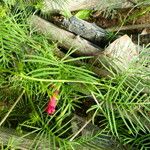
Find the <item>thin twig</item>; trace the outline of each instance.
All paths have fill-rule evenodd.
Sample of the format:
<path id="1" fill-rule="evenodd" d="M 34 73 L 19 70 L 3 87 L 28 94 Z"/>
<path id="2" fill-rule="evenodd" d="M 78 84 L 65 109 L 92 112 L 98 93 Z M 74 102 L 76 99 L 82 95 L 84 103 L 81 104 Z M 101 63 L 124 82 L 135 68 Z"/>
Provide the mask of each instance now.
<path id="1" fill-rule="evenodd" d="M 80 133 L 91 121 L 93 119 L 89 119 L 82 127 L 70 140 L 71 141 L 73 141 Z"/>
<path id="2" fill-rule="evenodd" d="M 139 24 L 135 25 L 131 25 L 119 27 L 120 26 L 109 28 L 106 30 L 110 32 L 111 31 L 113 31 L 114 32 L 119 30 L 120 31 L 126 30 L 130 30 L 142 28 L 150 28 L 150 24 Z"/>
<path id="3" fill-rule="evenodd" d="M 1 126 L 5 121 L 14 108 L 20 100 L 25 91 L 24 89 L 16 101 L 12 106 L 3 119 L 1 120 L 0 125 Z"/>

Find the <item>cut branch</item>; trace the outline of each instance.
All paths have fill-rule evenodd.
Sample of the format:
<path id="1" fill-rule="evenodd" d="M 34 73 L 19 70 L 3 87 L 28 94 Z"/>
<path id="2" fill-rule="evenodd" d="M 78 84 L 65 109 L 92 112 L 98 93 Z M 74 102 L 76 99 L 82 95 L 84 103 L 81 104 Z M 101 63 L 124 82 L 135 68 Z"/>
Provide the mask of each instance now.
<path id="1" fill-rule="evenodd" d="M 73 16 L 68 19 L 64 18 L 62 19 L 58 19 L 58 20 L 54 18 L 54 20 L 55 24 L 56 24 L 61 27 L 62 27 L 68 31 L 69 31 L 84 38 L 101 47 L 105 47 L 108 43 L 108 35 L 107 31 L 106 31 L 103 29 L 97 26 L 96 24 L 87 22 L 88 21 L 85 21 L 74 16 Z"/>
<path id="2" fill-rule="evenodd" d="M 96 45 L 82 38 L 75 35 L 74 34 L 59 28 L 60 27 L 58 27 L 51 23 L 46 21 L 43 19 L 37 16 L 32 16 L 32 18 L 30 20 L 31 25 L 35 28 L 39 30 L 37 31 L 45 35 L 50 39 L 53 41 L 58 42 L 58 45 L 64 48 L 68 49 L 73 48 L 77 50 L 74 53 L 77 55 L 88 56 L 99 55 L 97 54 L 102 53 L 103 49 L 102 49 Z"/>
<path id="3" fill-rule="evenodd" d="M 74 11 L 84 9 L 99 10 L 103 10 L 109 7 L 114 8 L 125 8 L 132 7 L 134 6 L 133 2 L 131 2 L 127 0 L 117 0 L 119 1 L 113 0 L 109 1 L 105 0 L 69 0 L 66 4 L 64 1 L 63 5 L 57 2 L 53 2 L 48 0 L 44 0 L 44 8 L 42 10 L 43 13 L 49 13 L 47 12 L 55 13 L 59 13 L 59 12 L 64 10 L 67 9 L 70 11 Z"/>
<path id="4" fill-rule="evenodd" d="M 117 27 L 109 28 L 106 30 L 109 32 L 121 31 L 128 30 L 140 29 L 144 28 L 142 29 L 146 28 L 150 28 L 150 24 L 138 24 L 134 25 L 122 26 L 118 27 L 120 26 Z"/>
<path id="5" fill-rule="evenodd" d="M 95 56 L 95 58 L 90 61 L 91 66 L 95 65 L 93 68 L 93 73 L 94 71 L 97 75 L 104 76 L 113 75 L 113 71 L 115 73 L 120 73 L 118 74 L 125 72 L 129 67 L 131 63 L 132 62 L 139 59 L 139 55 L 137 49 L 137 47 L 131 40 L 127 35 L 125 35 L 120 38 L 116 40 L 112 43 L 104 50 L 101 49 L 97 46 L 80 37 L 76 38 L 74 34 L 59 28 L 51 23 L 44 20 L 37 16 L 33 16 L 30 19 L 31 26 L 37 29 L 37 31 L 43 34 L 53 41 L 58 42 L 58 45 L 62 47 L 66 48 L 66 50 L 72 48 L 76 49 L 75 54 L 79 55 L 80 56 L 89 56 L 87 55 Z M 143 87 L 141 83 L 141 87 L 137 90 L 143 89 L 143 92 L 150 93 L 149 89 L 147 92 L 147 87 Z M 131 73 L 132 75 L 128 78 L 132 77 L 131 78 L 135 76 L 135 75 Z M 141 79 L 142 81 L 142 77 L 141 75 Z M 105 66 L 106 68 L 103 67 Z"/>
<path id="6" fill-rule="evenodd" d="M 37 146 L 35 143 L 37 142 L 37 141 L 33 139 L 38 136 L 36 133 L 32 133 L 34 134 L 23 137 L 21 137 L 21 134 L 17 133 L 14 129 L 2 128 L 0 128 L 0 146 L 4 145 L 5 147 L 11 140 L 11 147 L 8 147 L 14 149 L 27 150 L 32 149 L 43 150 L 41 149 L 47 150 L 54 149 L 53 146 L 56 143 L 53 143 L 54 139 L 55 138 L 51 135 L 48 136 L 53 140 L 49 140 L 51 139 L 45 137 L 44 139 L 38 139 L 37 138 L 38 142 Z M 103 139 L 101 142 L 95 138 L 94 138 L 90 141 L 89 142 L 96 144 L 103 150 L 107 149 L 108 150 L 123 150 L 125 149 L 122 144 L 119 143 L 115 138 L 110 135 L 104 136 L 103 134 L 99 134 L 98 136 L 99 140 L 100 138 Z M 98 126 L 94 125 L 90 122 L 88 122 L 88 125 L 84 127 L 85 128 L 82 131 L 84 137 L 86 133 L 90 134 L 96 134 L 102 130 Z M 79 128 L 79 126 L 83 127 L 86 122 L 87 121 L 83 118 L 79 117 L 76 115 L 74 116 L 72 120 L 72 123 L 76 124 Z M 78 145 L 79 147 L 77 148 L 81 149 L 84 147 L 89 148 L 85 145 Z M 58 147 L 54 147 L 58 149 L 60 148 Z M 72 125 L 72 130 L 74 130 L 73 127 Z M 30 133 L 25 133 L 26 135 Z M 76 130 L 78 130 L 77 132 L 80 130 L 78 129 Z M 36 148 L 35 149 L 35 144 L 36 146 Z M 74 136 L 72 139 L 73 140 Z M 105 142 L 102 141 L 104 140 Z M 107 142 L 108 141 L 110 142 Z"/>
<path id="7" fill-rule="evenodd" d="M 15 131 L 17 130 L 5 128 L 0 128 L 0 146 L 9 146 L 9 142 L 11 141 L 11 144 L 9 148 L 15 149 L 26 150 L 33 148 L 34 150 L 33 146 L 34 148 L 33 144 L 35 141 L 34 142 L 34 137 L 36 137 L 36 135 L 31 137 L 30 135 L 27 139 L 27 137 L 21 137 L 21 135 L 20 134 Z M 42 140 L 44 141 L 40 141 L 40 144 L 35 148 L 38 150 L 40 150 L 44 148 L 50 149 L 50 144 L 47 143 L 50 141 L 46 141 Z"/>
<path id="8" fill-rule="evenodd" d="M 86 40 L 80 37 L 77 38 L 75 35 L 56 26 L 51 23 L 44 20 L 37 16 L 32 16 L 30 20 L 31 25 L 38 30 L 38 32 L 42 33 L 43 34 L 53 41 L 58 42 L 58 45 L 64 48 L 68 49 L 73 48 L 77 50 L 74 53 L 80 56 L 85 56 L 89 55 L 97 57 L 93 60 L 93 64 L 98 57 L 102 62 L 102 63 L 109 67 L 110 65 L 115 71 L 117 67 L 118 69 L 116 70 L 123 71 L 128 68 L 129 63 L 131 62 L 134 57 L 138 55 L 136 50 L 136 46 L 132 43 L 131 39 L 126 35 L 115 41 L 107 48 L 104 50 L 103 50 L 97 46 Z M 100 64 L 100 62 L 96 61 L 97 62 Z M 126 43 L 126 47 L 125 45 L 124 43 Z M 120 48 L 118 47 L 119 45 L 120 47 Z"/>

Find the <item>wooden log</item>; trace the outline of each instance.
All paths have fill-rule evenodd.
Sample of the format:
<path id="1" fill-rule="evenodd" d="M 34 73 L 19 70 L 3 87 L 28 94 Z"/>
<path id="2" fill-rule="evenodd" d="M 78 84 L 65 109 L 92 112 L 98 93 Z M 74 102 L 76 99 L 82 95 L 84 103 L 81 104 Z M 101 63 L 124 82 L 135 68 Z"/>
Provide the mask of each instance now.
<path id="1" fill-rule="evenodd" d="M 58 42 L 58 45 L 62 47 L 67 49 L 74 48 L 77 50 L 74 53 L 74 54 L 84 56 L 90 56 L 97 55 L 103 52 L 103 49 L 102 49 L 96 45 L 82 38 L 77 36 L 72 33 L 69 32 L 62 29 L 61 29 L 53 24 L 37 16 L 32 16 L 30 19 L 30 23 L 32 26 L 33 27 L 37 29 L 38 31 L 39 32 L 43 34 L 53 41 Z"/>
<path id="2" fill-rule="evenodd" d="M 58 42 L 58 46 L 59 45 L 67 49 L 73 48 L 77 49 L 74 53 L 81 56 L 86 56 L 91 55 L 96 57 L 89 62 L 91 65 L 95 65 L 95 67 L 93 67 L 93 72 L 97 73 L 96 74 L 108 77 L 108 75 L 114 75 L 114 72 L 115 73 L 119 74 L 124 72 L 128 69 L 130 65 L 134 60 L 139 60 L 138 55 L 137 46 L 133 44 L 133 43 L 130 38 L 126 35 L 116 40 L 104 50 L 103 50 L 98 47 L 92 45 L 92 43 L 80 37 L 77 39 L 78 38 L 73 38 L 74 34 L 59 28 L 41 18 L 37 16 L 33 16 L 30 18 L 30 22 L 33 28 L 39 29 L 37 31 L 43 34 L 53 41 Z M 150 89 L 149 91 L 147 87 L 148 86 L 144 87 L 141 82 L 141 87 L 140 87 L 136 90 L 141 90 L 142 88 L 144 93 L 150 93 Z M 132 74 L 131 74 L 129 78 L 132 78 L 136 75 Z M 140 79 L 142 82 L 142 75 L 140 75 Z"/>
<path id="3" fill-rule="evenodd" d="M 12 147 L 8 147 L 11 149 L 17 149 L 24 150 L 35 149 L 35 144 L 37 143 L 34 139 L 37 135 L 38 134 L 34 133 L 31 135 L 25 137 L 21 137 L 24 135 L 16 132 L 16 130 L 8 128 L 1 127 L 0 130 L 0 146 L 4 145 L 7 146 L 10 141 L 12 141 L 11 144 Z M 92 149 L 89 147 L 90 144 L 94 146 L 95 144 L 96 146 L 96 147 L 102 150 L 106 150 L 104 149 L 111 150 L 125 150 L 125 149 L 122 144 L 118 142 L 115 138 L 110 135 L 99 134 L 98 137 L 96 138 L 91 139 L 88 143 L 76 145 L 79 149 L 83 149 L 90 150 Z M 78 133 L 83 132 L 80 134 L 85 137 L 89 135 L 90 137 L 93 133 L 96 134 L 99 132 L 99 133 L 103 130 L 97 126 L 92 124 L 90 119 L 87 124 L 87 122 L 85 118 L 82 118 L 76 115 L 75 115 L 72 120 L 72 125 L 73 135 L 71 139 L 70 137 L 70 142 L 75 140 L 77 133 L 78 131 Z M 43 150 L 41 149 L 48 150 L 53 149 L 53 140 L 52 140 L 45 138 L 42 141 L 40 138 L 38 145 L 36 146 L 36 150 Z M 82 128 L 82 131 L 80 131 L 80 128 Z M 28 134 L 27 132 L 24 134 Z M 52 137 L 51 137 L 52 139 L 54 138 Z M 80 143 L 80 138 L 79 141 Z M 86 127 L 85 125 L 86 123 Z"/>
<path id="4" fill-rule="evenodd" d="M 90 41 L 101 47 L 105 47 L 108 42 L 109 38 L 108 40 L 108 32 L 101 28 L 96 25 L 97 24 L 86 22 L 88 21 L 85 21 L 74 16 L 71 17 L 67 19 L 68 18 L 66 18 L 55 20 L 55 23 L 61 27 L 67 30 L 68 31 L 69 31 L 86 39 L 89 41 Z"/>
<path id="5" fill-rule="evenodd" d="M 34 146 L 33 144 L 35 143 L 34 139 L 36 136 L 36 135 L 35 133 L 33 137 L 33 135 L 28 137 L 22 137 L 23 135 L 16 132 L 16 130 L 8 128 L 1 127 L 0 130 L 0 144 L 1 148 L 3 146 L 8 146 L 8 148 L 12 149 L 16 149 L 25 150 L 34 149 L 35 144 Z M 40 150 L 44 148 L 45 150 L 49 150 L 50 148 L 49 141 L 43 141 L 45 140 L 39 142 L 41 143 L 35 148 L 38 150 Z M 8 144 L 11 143 L 10 145 Z"/>
<path id="6" fill-rule="evenodd" d="M 64 10 L 67 9 L 70 11 L 74 11 L 83 9 L 100 10 L 104 10 L 108 8 L 108 7 L 115 8 L 115 9 L 118 8 L 124 8 L 133 7 L 134 5 L 134 0 L 133 1 L 133 2 L 126 0 L 113 0 L 109 1 L 105 0 L 68 0 L 65 4 L 65 2 L 62 3 L 54 1 L 53 2 L 48 0 L 44 0 L 43 6 L 44 4 L 44 6 L 42 10 L 43 13 L 59 13 L 59 12 Z"/>
<path id="7" fill-rule="evenodd" d="M 108 32 L 115 32 L 118 31 L 116 32 L 120 31 L 131 30 L 140 29 L 144 28 L 142 29 L 146 28 L 150 28 L 150 24 L 135 24 L 137 25 L 133 25 L 121 26 L 120 27 L 118 26 L 110 28 L 107 29 Z"/>
<path id="8" fill-rule="evenodd" d="M 104 64 L 109 67 L 110 65 L 115 71 L 117 67 L 120 72 L 121 72 L 127 69 L 129 67 L 128 66 L 134 57 L 138 55 L 137 50 L 136 52 L 136 47 L 132 42 L 130 38 L 126 35 L 119 39 L 113 42 L 109 47 L 104 50 L 103 50 L 90 42 L 80 37 L 76 38 L 75 39 L 75 35 L 69 32 L 59 28 L 51 23 L 44 20 L 37 16 L 32 16 L 30 19 L 31 26 L 37 29 L 37 31 L 43 34 L 53 41 L 58 42 L 58 46 L 59 45 L 67 49 L 74 48 L 76 49 L 75 54 L 82 56 L 85 56 L 90 55 L 95 56 L 95 57 L 90 64 L 95 63 L 95 60 L 101 60 L 103 64 Z M 96 61 L 96 65 L 100 64 L 100 62 L 101 61 Z M 101 67 L 100 65 L 98 66 Z"/>
<path id="9" fill-rule="evenodd" d="M 124 146 L 111 135 L 110 134 L 104 135 L 102 129 L 98 127 L 98 126 L 91 123 L 92 122 L 91 120 L 93 119 L 86 119 L 89 117 L 81 117 L 77 115 L 74 115 L 72 123 L 73 125 L 72 124 L 74 131 L 74 132 L 76 136 L 80 133 L 82 134 L 82 137 L 87 137 L 92 135 L 99 134 L 99 135 L 94 138 L 93 139 L 86 142 L 84 146 L 85 146 L 84 149 L 87 150 L 91 150 L 90 146 L 88 145 L 92 145 L 91 144 L 96 147 L 95 148 L 95 149 L 106 150 L 126 150 L 126 147 Z M 79 149 L 83 149 L 83 147 L 79 147 Z M 93 148 L 94 150 L 94 147 Z"/>

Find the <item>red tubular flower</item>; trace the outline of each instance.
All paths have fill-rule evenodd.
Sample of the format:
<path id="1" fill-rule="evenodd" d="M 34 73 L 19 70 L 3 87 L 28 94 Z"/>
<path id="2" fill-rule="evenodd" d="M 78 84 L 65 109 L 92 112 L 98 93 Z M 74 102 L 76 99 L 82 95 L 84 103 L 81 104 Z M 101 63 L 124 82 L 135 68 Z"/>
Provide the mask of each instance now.
<path id="1" fill-rule="evenodd" d="M 45 111 L 46 111 L 48 115 L 54 114 L 57 102 L 58 96 L 59 91 L 57 89 L 50 98 L 49 102 L 48 103 L 47 107 Z"/>

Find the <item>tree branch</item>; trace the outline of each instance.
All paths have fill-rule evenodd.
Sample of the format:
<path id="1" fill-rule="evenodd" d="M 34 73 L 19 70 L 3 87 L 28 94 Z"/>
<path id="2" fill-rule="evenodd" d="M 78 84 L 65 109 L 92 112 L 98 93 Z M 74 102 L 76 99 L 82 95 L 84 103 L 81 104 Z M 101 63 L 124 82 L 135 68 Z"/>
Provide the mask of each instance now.
<path id="1" fill-rule="evenodd" d="M 103 49 L 102 49 L 96 45 L 82 38 L 77 36 L 72 33 L 69 32 L 62 29 L 61 29 L 53 24 L 37 16 L 33 16 L 30 18 L 30 22 L 33 28 L 36 28 L 38 31 L 39 32 L 43 34 L 53 41 L 58 42 L 58 45 L 62 47 L 67 49 L 74 48 L 77 50 L 73 53 L 77 55 L 88 56 L 99 55 L 97 54 L 102 53 Z"/>
<path id="2" fill-rule="evenodd" d="M 103 10 L 109 7 L 110 8 L 124 8 L 133 7 L 134 5 L 130 1 L 126 0 L 113 0 L 109 1 L 105 0 L 69 0 L 66 4 L 64 1 L 63 5 L 57 2 L 53 2 L 48 0 L 44 0 L 44 8 L 42 10 L 43 13 L 49 13 L 47 12 L 55 13 L 59 13 L 59 12 L 64 10 L 67 9 L 70 11 L 74 11 L 84 9 L 99 10 Z"/>

